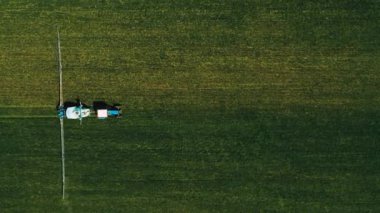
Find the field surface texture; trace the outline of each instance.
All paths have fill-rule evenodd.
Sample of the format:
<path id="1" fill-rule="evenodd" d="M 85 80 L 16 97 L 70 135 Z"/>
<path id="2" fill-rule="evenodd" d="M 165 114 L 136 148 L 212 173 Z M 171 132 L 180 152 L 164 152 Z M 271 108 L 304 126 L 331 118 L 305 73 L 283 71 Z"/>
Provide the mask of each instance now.
<path id="1" fill-rule="evenodd" d="M 380 196 L 380 2 L 376 0 L 307 1 L 295 0 L 239 0 L 235 1 L 213 0 L 183 0 L 53 1 L 0 1 L 0 212 L 259 212 L 380 212 Z M 120 119 L 99 120 L 92 118 L 84 120 L 82 126 L 76 121 L 65 121 L 66 151 L 67 198 L 63 201 L 61 195 L 61 170 L 59 121 L 54 110 L 58 100 L 58 84 L 56 38 L 56 25 L 60 27 L 63 64 L 64 98 L 69 101 L 79 97 L 88 104 L 95 100 L 123 103 L 125 116 Z"/>

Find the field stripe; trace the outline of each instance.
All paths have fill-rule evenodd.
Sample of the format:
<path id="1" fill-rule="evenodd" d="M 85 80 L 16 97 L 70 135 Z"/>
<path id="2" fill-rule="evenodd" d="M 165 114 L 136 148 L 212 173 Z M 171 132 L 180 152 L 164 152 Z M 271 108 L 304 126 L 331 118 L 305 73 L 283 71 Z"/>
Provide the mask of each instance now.
<path id="1" fill-rule="evenodd" d="M 15 116 L 9 115 L 11 116 L 0 116 L 0 119 L 22 119 L 37 118 L 58 118 L 57 116 L 49 115 L 40 115 L 24 116 Z"/>
<path id="2" fill-rule="evenodd" d="M 9 109 L 16 108 L 39 108 L 43 109 L 44 108 L 52 108 L 52 109 L 56 107 L 57 106 L 50 105 L 52 106 L 48 105 L 43 105 L 37 106 L 39 105 L 33 106 L 28 106 L 18 105 L 20 106 L 14 105 L 0 105 L 0 108 L 6 108 L 4 109 L 11 108 Z"/>

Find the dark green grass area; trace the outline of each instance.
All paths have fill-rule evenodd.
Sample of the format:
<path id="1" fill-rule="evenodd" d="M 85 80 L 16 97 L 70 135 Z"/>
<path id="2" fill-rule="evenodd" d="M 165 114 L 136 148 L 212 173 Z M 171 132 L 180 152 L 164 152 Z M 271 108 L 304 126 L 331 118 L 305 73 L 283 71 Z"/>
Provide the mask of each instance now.
<path id="1" fill-rule="evenodd" d="M 177 211 L 181 212 L 220 211 L 233 212 L 272 211 L 321 212 L 325 211 L 356 212 L 379 211 L 379 155 L 380 55 L 380 2 L 365 0 L 318 1 L 247 0 L 233 1 L 199 0 L 157 1 L 150 0 L 90 1 L 44 1 L 28 0 L 24 1 L 0 1 L 0 212 L 47 212 L 51 211 L 74 212 Z M 58 98 L 58 79 L 56 57 L 56 25 L 60 25 L 63 64 L 64 98 L 69 101 L 79 97 L 88 104 L 95 100 L 122 103 L 124 110 L 125 118 L 114 120 L 85 119 L 82 126 L 76 121 L 65 121 L 67 152 L 68 199 L 62 203 L 60 195 L 60 157 L 59 124 L 55 110 Z"/>
<path id="2" fill-rule="evenodd" d="M 61 203 L 59 121 L 52 118 L 18 119 L 0 119 L 2 130 L 0 134 L 1 156 L 0 209 L 15 211 L 69 210 L 75 212 L 137 210 L 160 211 L 226 211 L 230 212 L 259 210 L 294 211 L 379 211 L 379 197 L 380 183 L 379 172 L 380 162 L 377 156 L 380 150 L 378 143 L 380 139 L 379 128 L 380 113 L 376 111 L 358 111 L 335 109 L 296 109 L 280 112 L 246 109 L 227 111 L 196 110 L 192 109 L 178 110 L 135 111 L 126 119 L 106 120 L 86 119 L 81 127 L 78 121 L 66 121 L 67 202 Z"/>

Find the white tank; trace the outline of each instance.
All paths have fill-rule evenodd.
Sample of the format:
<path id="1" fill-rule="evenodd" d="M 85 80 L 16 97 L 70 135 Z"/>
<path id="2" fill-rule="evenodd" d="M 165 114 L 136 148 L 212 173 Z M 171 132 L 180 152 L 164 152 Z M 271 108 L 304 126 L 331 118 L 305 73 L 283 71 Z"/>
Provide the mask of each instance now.
<path id="1" fill-rule="evenodd" d="M 77 107 L 68 107 L 66 111 L 66 115 L 67 119 L 78 119 L 90 116 L 90 109 Z"/>

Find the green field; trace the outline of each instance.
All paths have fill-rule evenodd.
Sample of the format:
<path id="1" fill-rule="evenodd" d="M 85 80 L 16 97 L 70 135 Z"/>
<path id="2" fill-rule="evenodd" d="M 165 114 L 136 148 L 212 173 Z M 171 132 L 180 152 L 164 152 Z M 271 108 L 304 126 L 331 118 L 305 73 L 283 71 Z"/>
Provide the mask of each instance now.
<path id="1" fill-rule="evenodd" d="M 380 1 L 321 1 L 243 0 L 239 1 L 193 0 L 119 1 L 0 1 L 0 212 L 133 212 L 137 211 L 160 212 L 375 212 L 380 211 L 380 130 L 380 27 Z M 114 120 L 85 119 L 82 126 L 76 121 L 65 121 L 67 168 L 67 200 L 61 200 L 61 177 L 59 125 L 55 110 L 58 99 L 58 78 L 56 56 L 56 25 L 60 27 L 63 62 L 65 100 L 72 100 L 79 97 L 85 102 L 101 100 L 126 104 L 123 118 Z"/>

